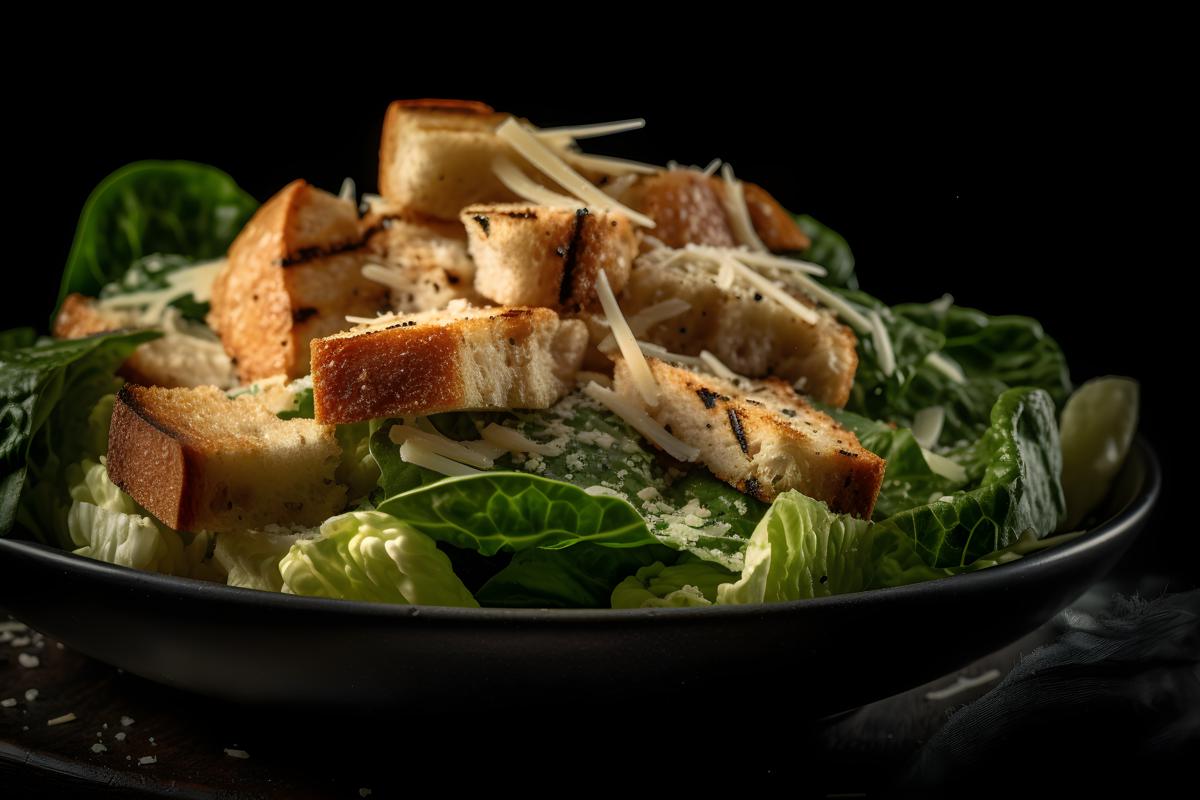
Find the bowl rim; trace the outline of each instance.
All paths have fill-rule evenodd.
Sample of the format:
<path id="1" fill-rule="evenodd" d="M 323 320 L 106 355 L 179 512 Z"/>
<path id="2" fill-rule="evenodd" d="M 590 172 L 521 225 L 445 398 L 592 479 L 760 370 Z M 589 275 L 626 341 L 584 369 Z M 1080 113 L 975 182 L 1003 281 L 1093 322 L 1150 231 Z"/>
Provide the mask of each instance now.
<path id="1" fill-rule="evenodd" d="M 0 556 L 6 551 L 19 552 L 67 573 L 82 574 L 101 582 L 126 584 L 154 594 L 180 594 L 215 604 L 252 605 L 288 613 L 316 612 L 337 616 L 410 619 L 418 615 L 429 622 L 474 623 L 499 621 L 540 625 L 621 623 L 652 620 L 686 621 L 693 620 L 737 619 L 747 616 L 786 616 L 803 611 L 898 601 L 921 595 L 949 591 L 990 591 L 1010 585 L 1020 574 L 1043 570 L 1136 532 L 1155 507 L 1161 491 L 1161 467 L 1153 447 L 1139 434 L 1133 441 L 1123 471 L 1135 463 L 1141 466 L 1141 481 L 1126 504 L 1117 513 L 1077 538 L 1040 552 L 982 570 L 912 584 L 823 597 L 760 604 L 672 608 L 614 609 L 476 608 L 395 604 L 301 596 L 230 586 L 202 580 L 159 574 L 96 560 L 36 542 L 0 537 Z"/>

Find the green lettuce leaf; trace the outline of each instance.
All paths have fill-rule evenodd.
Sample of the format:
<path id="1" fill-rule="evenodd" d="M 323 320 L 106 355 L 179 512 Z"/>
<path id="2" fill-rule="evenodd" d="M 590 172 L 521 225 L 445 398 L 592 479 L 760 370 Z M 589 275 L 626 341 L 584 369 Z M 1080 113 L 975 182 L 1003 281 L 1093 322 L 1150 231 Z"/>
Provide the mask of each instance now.
<path id="1" fill-rule="evenodd" d="M 795 219 L 800 228 L 808 235 L 812 243 L 809 249 L 798 253 L 803 259 L 825 267 L 829 273 L 822 279 L 824 283 L 830 286 L 850 288 L 857 288 L 857 279 L 855 273 L 855 259 L 847 242 L 842 236 L 808 215 L 796 215 Z"/>
<path id="2" fill-rule="evenodd" d="M 586 541 L 616 547 L 633 547 L 654 542 L 643 519 L 629 503 L 617 497 L 595 496 L 572 484 L 528 474 L 508 472 L 487 472 L 476 475 L 450 478 L 384 499 L 377 508 L 437 540 L 490 555 L 503 550 L 514 552 L 533 547 L 560 548 Z"/>
<path id="3" fill-rule="evenodd" d="M 306 538 L 315 538 L 318 534 L 315 529 L 292 529 L 280 526 L 268 526 L 265 530 L 217 534 L 212 560 L 225 572 L 227 585 L 258 590 L 279 592 L 283 590 L 283 576 L 280 570 L 280 562 L 297 542 Z"/>
<path id="4" fill-rule="evenodd" d="M 1132 379 L 1112 376 L 1090 380 L 1079 388 L 1068 400 L 1062 414 L 1061 437 L 1063 456 L 1062 479 L 1067 511 L 1059 530 L 1069 530 L 1077 527 L 1108 493 L 1113 480 L 1124 462 L 1136 433 L 1139 413 L 1139 384 Z"/>
<path id="5" fill-rule="evenodd" d="M 70 500 L 62 477 L 66 467 L 88 454 L 85 449 L 95 447 L 95 436 L 89 435 L 89 417 L 100 397 L 115 392 L 123 382 L 114 373 L 137 346 L 160 335 L 153 331 L 107 333 L 76 340 L 52 341 L 0 352 L 0 418 L 4 422 L 0 439 L 0 535 L 6 534 L 18 520 L 42 541 L 65 547 L 70 545 L 66 517 Z"/>
<path id="6" fill-rule="evenodd" d="M 585 542 L 567 548 L 551 550 L 532 548 L 516 553 L 509 564 L 488 580 L 475 595 L 482 605 L 492 607 L 551 608 L 608 608 L 613 588 L 625 577 L 658 561 L 671 561 L 679 556 L 676 552 L 662 545 L 622 548 L 607 547 Z"/>
<path id="7" fill-rule="evenodd" d="M 972 453 L 985 465 L 978 485 L 948 494 L 936 502 L 903 511 L 885 519 L 880 525 L 900 531 L 915 542 L 917 550 L 926 563 L 936 567 L 963 566 L 988 553 L 1008 547 L 1028 530 L 1041 537 L 1055 530 L 1066 512 L 1061 483 L 1062 457 L 1053 401 L 1044 390 L 1021 388 L 1004 391 L 991 410 L 991 424 Z"/>
<path id="8" fill-rule="evenodd" d="M 917 553 L 912 541 L 895 530 L 852 517 L 831 512 L 825 504 L 792 490 L 778 496 L 754 532 L 746 553 L 746 566 L 738 580 L 721 585 L 717 591 L 717 604 L 741 604 L 785 601 L 827 596 L 918 582 L 948 575 L 948 570 L 929 568 Z"/>
<path id="9" fill-rule="evenodd" d="M 394 517 L 378 511 L 354 511 L 334 517 L 322 524 L 319 537 L 297 540 L 279 563 L 283 592 L 309 596 L 391 603 L 470 607 L 479 606 L 453 571 L 448 557 L 439 550 L 432 539 Z"/>
<path id="10" fill-rule="evenodd" d="M 719 586 L 738 580 L 739 575 L 717 564 L 699 559 L 689 554 L 684 554 L 675 564 L 668 566 L 661 561 L 639 569 L 635 575 L 627 578 L 612 591 L 611 604 L 613 608 L 693 607 L 712 605 L 717 598 Z"/>
<path id="11" fill-rule="evenodd" d="M 156 254 L 182 256 L 193 262 L 220 258 L 259 204 L 237 186 L 231 177 L 214 167 L 183 161 L 142 161 L 125 166 L 104 179 L 90 195 L 82 211 L 61 284 L 58 303 L 72 291 L 95 297 L 109 284 L 120 284 L 129 270 L 140 262 L 134 283 L 147 282 L 147 287 L 168 271 L 181 267 L 183 263 L 161 264 L 153 271 L 143 259 Z"/>

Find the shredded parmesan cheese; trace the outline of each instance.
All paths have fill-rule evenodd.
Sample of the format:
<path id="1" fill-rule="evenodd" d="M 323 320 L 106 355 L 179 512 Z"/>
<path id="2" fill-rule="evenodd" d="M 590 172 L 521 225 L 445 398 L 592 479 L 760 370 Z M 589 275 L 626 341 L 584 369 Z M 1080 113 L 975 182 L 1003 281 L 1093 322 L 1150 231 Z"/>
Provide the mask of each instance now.
<path id="1" fill-rule="evenodd" d="M 728 264 L 737 276 L 757 289 L 765 296 L 769 297 L 782 305 L 798 317 L 809 324 L 814 325 L 818 324 L 820 318 L 816 311 L 802 303 L 794 297 L 760 274 L 733 258 L 727 256 L 722 258 L 722 263 Z"/>
<path id="2" fill-rule="evenodd" d="M 71 722 L 76 721 L 77 717 L 74 713 L 69 713 L 53 718 L 47 721 L 47 726 L 55 726 Z"/>
<path id="3" fill-rule="evenodd" d="M 689 310 L 692 306 L 688 302 L 679 298 L 672 298 L 647 307 L 627 318 L 627 322 L 632 333 L 636 336 L 640 336 L 654 326 Z M 602 352 L 608 352 L 616 345 L 613 336 L 610 332 L 597 346 Z"/>
<path id="4" fill-rule="evenodd" d="M 701 350 L 699 358 L 705 367 L 716 376 L 727 380 L 734 381 L 740 380 L 742 376 L 737 374 L 717 358 L 714 354 L 707 350 Z"/>
<path id="5" fill-rule="evenodd" d="M 725 182 L 725 191 L 722 197 L 722 201 L 730 220 L 734 233 L 741 244 L 755 251 L 764 252 L 769 251 L 755 231 L 746 202 L 742 183 L 735 178 L 731 164 L 726 163 L 720 168 Z"/>
<path id="6" fill-rule="evenodd" d="M 567 150 L 562 153 L 564 160 L 580 168 L 587 169 L 607 175 L 618 176 L 630 174 L 656 174 L 663 169 L 654 165 L 627 159 L 583 153 L 571 150 Z"/>
<path id="7" fill-rule="evenodd" d="M 659 345 L 652 343 L 638 340 L 638 346 L 644 355 L 662 360 L 690 366 L 703 368 L 705 364 L 700 358 L 671 352 Z"/>
<path id="8" fill-rule="evenodd" d="M 417 465 L 448 476 L 466 476 L 480 474 L 480 470 L 462 464 L 433 452 L 413 438 L 409 438 L 400 446 L 400 454 L 403 461 Z"/>
<path id="9" fill-rule="evenodd" d="M 605 271 L 600 269 L 596 283 L 596 291 L 616 342 L 630 369 L 631 377 L 638 392 L 649 407 L 656 407 L 659 401 L 659 389 L 636 339 L 618 305 Z"/>
<path id="10" fill-rule="evenodd" d="M 575 198 L 557 193 L 538 184 L 525 175 L 510 159 L 499 157 L 493 161 L 492 171 L 505 187 L 522 198 L 530 202 L 551 207 L 578 207 L 579 203 Z"/>
<path id="11" fill-rule="evenodd" d="M 926 361 L 930 366 L 956 383 L 963 384 L 967 381 L 958 364 L 940 352 L 935 352 L 926 357 Z"/>
<path id="12" fill-rule="evenodd" d="M 922 447 L 922 453 L 929 468 L 935 473 L 957 483 L 965 483 L 968 477 L 965 468 L 950 459 Z"/>
<path id="13" fill-rule="evenodd" d="M 354 180 L 350 177 L 345 177 L 338 193 L 339 199 L 349 202 L 353 205 L 357 205 L 356 196 L 356 185 Z"/>
<path id="14" fill-rule="evenodd" d="M 642 409 L 637 407 L 619 395 L 594 383 L 590 383 L 584 390 L 587 395 L 606 407 L 629 424 L 649 440 L 680 461 L 690 462 L 698 459 L 700 453 L 699 449 L 678 439 L 653 419 Z"/>
<path id="15" fill-rule="evenodd" d="M 506 141 L 531 164 L 587 205 L 599 209 L 621 212 L 642 227 L 652 228 L 656 226 L 653 220 L 617 202 L 577 173 L 557 155 L 514 119 L 510 118 L 496 129 L 497 135 Z"/>
<path id="16" fill-rule="evenodd" d="M 702 174 L 706 177 L 711 177 L 720 167 L 723 161 L 719 158 L 714 158 L 709 163 L 702 171 Z"/>
<path id="17" fill-rule="evenodd" d="M 896 365 L 894 353 L 890 337 L 881 317 L 877 311 L 873 310 L 868 313 L 873 337 L 880 368 L 884 375 L 889 377 L 894 374 Z"/>
<path id="18" fill-rule="evenodd" d="M 562 448 L 554 445 L 535 442 L 514 429 L 495 423 L 491 423 L 482 430 L 481 434 L 484 439 L 500 447 L 509 452 L 522 453 L 532 453 L 544 456 L 558 456 L 563 452 Z"/>
<path id="19" fill-rule="evenodd" d="M 392 425 L 389 431 L 389 438 L 393 443 L 402 445 L 406 442 L 413 441 L 435 454 L 480 469 L 489 469 L 494 465 L 492 459 L 436 432 L 431 433 L 405 424 Z"/>
<path id="20" fill-rule="evenodd" d="M 553 128 L 543 128 L 535 130 L 535 135 L 540 138 L 549 140 L 566 139 L 573 140 L 600 137 L 644 128 L 647 122 L 642 117 L 612 122 Z"/>
<path id="21" fill-rule="evenodd" d="M 788 271 L 796 271 L 822 277 L 827 275 L 827 270 L 822 266 L 801 260 L 777 256 L 767 253 L 752 252 L 744 250 L 725 248 L 728 253 L 742 262 L 752 266 L 772 267 Z M 697 249 L 705 246 L 693 245 L 688 245 L 688 249 Z"/>
<path id="22" fill-rule="evenodd" d="M 226 264 L 225 258 L 181 268 L 165 275 L 167 286 L 161 289 L 132 292 L 98 300 L 96 305 L 104 310 L 143 309 L 139 314 L 141 325 L 154 325 L 160 321 L 169 303 L 190 293 L 198 303 L 211 301 L 212 283 Z"/>
<path id="23" fill-rule="evenodd" d="M 922 409 L 914 415 L 912 430 L 914 437 L 923 448 L 931 448 L 935 446 L 940 437 L 944 425 L 945 411 L 941 405 Z"/>

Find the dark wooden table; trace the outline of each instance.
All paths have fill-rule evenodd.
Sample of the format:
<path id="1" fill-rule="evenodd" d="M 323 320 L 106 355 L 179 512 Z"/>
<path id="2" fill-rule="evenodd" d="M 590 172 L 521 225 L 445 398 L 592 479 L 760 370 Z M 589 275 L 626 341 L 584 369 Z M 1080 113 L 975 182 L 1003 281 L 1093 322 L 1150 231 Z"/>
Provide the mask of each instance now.
<path id="1" fill-rule="evenodd" d="M 1054 635 L 1049 626 L 943 679 L 837 717 L 815 721 L 793 720 L 789 731 L 774 718 L 756 745 L 753 731 L 738 726 L 737 691 L 698 716 L 678 709 L 640 708 L 634 717 L 600 722 L 592 710 L 582 719 L 567 708 L 547 719 L 406 717 L 402 712 L 384 711 L 376 718 L 317 719 L 228 704 L 163 687 L 92 660 L 28 629 L 0 634 L 0 701 L 15 700 L 0 712 L 0 793 L 6 797 L 59 796 L 84 790 L 91 796 L 351 798 L 403 796 L 436 777 L 446 789 L 487 779 L 574 794 L 598 781 L 653 792 L 646 780 L 660 784 L 674 771 L 714 769 L 727 780 L 767 781 L 832 795 L 870 793 L 889 784 L 954 709 L 988 691 L 1019 658 Z M 994 670 L 995 678 L 942 700 L 927 694 L 953 684 L 959 676 L 980 676 Z M 69 713 L 76 718 L 56 725 L 47 722 Z"/>

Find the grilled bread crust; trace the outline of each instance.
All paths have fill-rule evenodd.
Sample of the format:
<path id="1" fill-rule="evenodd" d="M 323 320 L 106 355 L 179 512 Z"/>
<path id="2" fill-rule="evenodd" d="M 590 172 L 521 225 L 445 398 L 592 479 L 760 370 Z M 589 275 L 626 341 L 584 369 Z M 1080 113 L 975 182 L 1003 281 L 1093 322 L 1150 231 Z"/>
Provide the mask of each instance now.
<path id="1" fill-rule="evenodd" d="M 308 373 L 310 340 L 348 328 L 345 315 L 370 316 L 387 306 L 387 288 L 363 277 L 361 273 L 366 257 L 358 214 L 352 205 L 297 179 L 280 191 L 257 211 L 230 247 L 228 263 L 214 282 L 208 324 L 219 334 L 227 352 L 235 362 L 241 381 L 249 382 L 281 373 L 293 378 Z"/>
<path id="2" fill-rule="evenodd" d="M 684 299 L 692 308 L 649 329 L 642 338 L 679 354 L 698 355 L 702 349 L 710 351 L 735 372 L 751 378 L 778 377 L 796 385 L 801 392 L 830 405 L 841 407 L 848 401 L 858 363 L 855 334 L 826 310 L 814 306 L 820 319 L 814 326 L 772 299 L 738 283 L 726 290 L 717 285 L 715 273 L 684 258 L 668 263 L 652 252 L 637 258 L 621 300 L 622 311 L 629 315 L 670 298 Z M 813 306 L 807 296 L 795 291 L 794 296 L 806 305 Z"/>
<path id="3" fill-rule="evenodd" d="M 619 292 L 626 283 L 638 245 L 633 227 L 625 215 L 581 208 L 571 209 L 519 204 L 471 205 L 462 211 L 461 218 L 467 232 L 469 252 L 476 265 L 475 288 L 482 295 L 499 304 L 549 307 L 571 313 L 596 306 L 595 284 L 601 270 L 605 272 L 615 292 Z"/>
<path id="4" fill-rule="evenodd" d="M 561 319 L 550 308 L 490 307 L 431 312 L 397 317 L 314 341 L 312 351 L 315 417 L 322 423 L 344 423 L 389 416 L 422 415 L 449 411 L 518 408 L 547 408 L 567 392 L 581 361 L 588 335 L 582 321 Z"/>
<path id="5" fill-rule="evenodd" d="M 475 290 L 475 265 L 468 253 L 465 233 L 460 224 L 440 222 L 410 211 L 388 212 L 376 218 L 363 218 L 370 228 L 367 243 L 368 261 L 386 269 L 386 281 L 373 278 L 388 288 L 390 310 L 400 313 L 413 313 L 442 309 L 455 300 L 465 300 L 474 304 L 485 304 L 486 300 Z"/>
<path id="6" fill-rule="evenodd" d="M 618 393 L 645 410 L 676 437 L 700 449 L 700 459 L 718 477 L 743 492 L 766 502 L 790 488 L 828 504 L 832 511 L 870 519 L 881 485 L 886 461 L 862 447 L 856 436 L 825 414 L 812 408 L 783 382 L 776 380 L 748 382 L 744 388 L 716 377 L 695 372 L 651 358 L 647 361 L 662 393 L 657 408 L 647 408 L 633 384 L 626 361 L 617 359 L 613 386 Z"/>
<path id="7" fill-rule="evenodd" d="M 270 524 L 318 525 L 345 505 L 345 489 L 333 481 L 341 451 L 330 428 L 306 419 L 281 420 L 250 396 L 232 400 L 212 386 L 189 389 L 145 388 L 128 383 L 117 395 L 110 426 L 106 465 L 111 480 L 169 528 L 187 531 L 237 532 Z"/>

